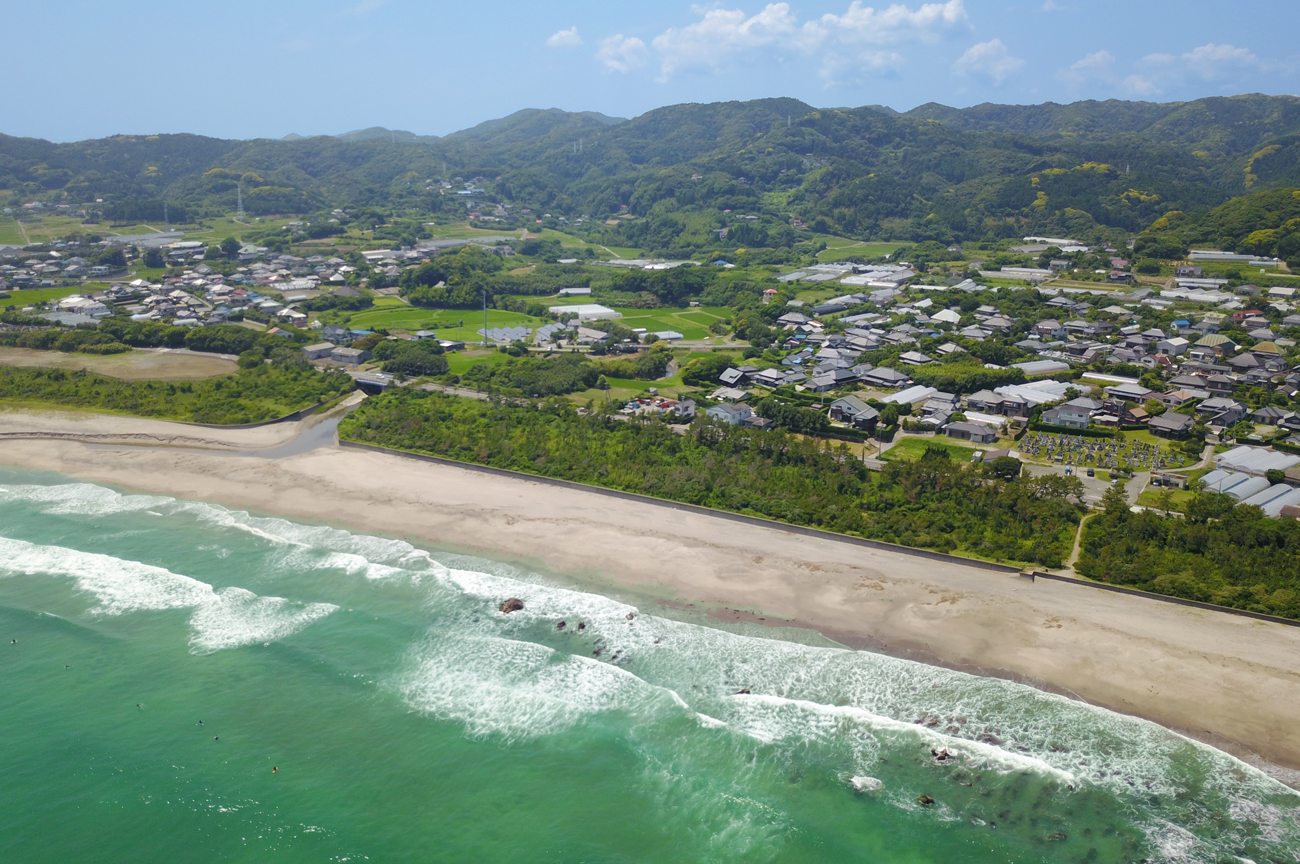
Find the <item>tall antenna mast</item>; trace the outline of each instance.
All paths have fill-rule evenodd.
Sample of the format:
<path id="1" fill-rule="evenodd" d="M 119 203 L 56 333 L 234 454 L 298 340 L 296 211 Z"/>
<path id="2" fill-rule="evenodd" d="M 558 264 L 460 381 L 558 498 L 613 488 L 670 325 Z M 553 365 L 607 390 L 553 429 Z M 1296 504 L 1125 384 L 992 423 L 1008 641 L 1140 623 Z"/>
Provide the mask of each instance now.
<path id="1" fill-rule="evenodd" d="M 245 220 L 245 213 L 242 201 L 242 183 L 237 186 L 237 210 L 236 219 L 241 222 Z"/>
<path id="2" fill-rule="evenodd" d="M 164 219 L 166 227 L 170 227 L 169 218 L 168 204 L 164 202 Z"/>

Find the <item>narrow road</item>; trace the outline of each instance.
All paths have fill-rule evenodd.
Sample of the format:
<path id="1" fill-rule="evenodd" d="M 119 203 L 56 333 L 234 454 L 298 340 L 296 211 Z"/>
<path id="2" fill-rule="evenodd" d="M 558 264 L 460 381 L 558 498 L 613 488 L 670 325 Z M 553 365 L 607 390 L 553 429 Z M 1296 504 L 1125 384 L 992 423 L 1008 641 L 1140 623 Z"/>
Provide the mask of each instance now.
<path id="1" fill-rule="evenodd" d="M 1083 516 L 1077 529 L 1072 551 L 1064 567 L 1072 571 L 1075 570 L 1075 566 L 1081 552 L 1081 545 L 1082 537 L 1087 522 L 1094 514 L 1089 513 Z"/>
<path id="2" fill-rule="evenodd" d="M 30 245 L 30 240 L 21 221 L 22 220 L 15 219 L 17 225 L 21 234 L 22 234 L 24 241 L 24 245 Z"/>

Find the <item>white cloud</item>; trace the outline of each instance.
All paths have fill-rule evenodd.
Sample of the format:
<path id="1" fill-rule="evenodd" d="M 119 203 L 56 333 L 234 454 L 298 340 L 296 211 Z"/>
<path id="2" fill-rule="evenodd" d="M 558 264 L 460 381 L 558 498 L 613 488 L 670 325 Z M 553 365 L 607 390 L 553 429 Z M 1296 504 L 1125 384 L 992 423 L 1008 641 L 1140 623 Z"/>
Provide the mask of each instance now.
<path id="1" fill-rule="evenodd" d="M 1145 56 L 1136 64 L 1141 73 L 1128 76 L 1125 80 L 1126 89 L 1137 95 L 1153 95 L 1189 81 L 1213 82 L 1235 78 L 1248 71 L 1261 69 L 1265 65 L 1251 50 L 1227 44 L 1220 45 L 1209 43 L 1179 55 L 1155 53 Z"/>
<path id="2" fill-rule="evenodd" d="M 966 51 L 955 63 L 954 67 L 958 74 L 967 75 L 973 74 L 986 76 L 999 85 L 1010 75 L 1024 66 L 1025 61 L 1010 54 L 1004 43 L 996 38 L 987 42 L 976 44 Z"/>
<path id="3" fill-rule="evenodd" d="M 794 50 L 820 59 L 825 76 L 833 71 L 852 70 L 874 73 L 894 71 L 905 61 L 898 49 L 915 42 L 932 42 L 951 32 L 969 29 L 970 23 L 962 0 L 928 3 L 912 8 L 901 3 L 878 9 L 854 0 L 842 15 L 828 14 L 801 23 L 787 2 L 768 3 L 757 15 L 718 6 L 692 8 L 699 20 L 685 26 L 669 28 L 652 40 L 649 49 L 642 42 L 636 54 L 639 66 L 643 49 L 652 50 L 658 59 L 661 81 L 686 68 L 716 69 L 740 59 L 750 59 L 763 50 Z M 621 35 L 604 41 L 598 57 L 609 68 L 624 72 L 632 66 L 613 46 L 607 53 L 604 45 L 619 46 L 625 38 Z"/>
<path id="4" fill-rule="evenodd" d="M 826 42 L 882 44 L 895 44 L 905 41 L 934 41 L 946 32 L 970 25 L 962 0 L 925 4 L 913 11 L 903 4 L 896 4 L 882 10 L 862 5 L 858 0 L 854 0 L 844 15 L 826 14 L 816 21 L 809 21 L 803 26 L 802 41 L 806 47 L 815 48 Z"/>
<path id="5" fill-rule="evenodd" d="M 769 46 L 786 39 L 796 32 L 796 22 L 786 2 L 770 4 L 753 17 L 747 17 L 743 11 L 717 8 L 704 10 L 700 21 L 682 28 L 671 28 L 653 40 L 652 45 L 661 57 L 661 73 L 665 79 L 678 69 L 696 66 L 717 66 L 739 51 Z"/>
<path id="6" fill-rule="evenodd" d="M 641 39 L 619 34 L 602 39 L 595 58 L 605 66 L 607 71 L 626 73 L 647 63 L 647 47 Z"/>
<path id="7" fill-rule="evenodd" d="M 1047 13 L 1066 11 L 1067 7 L 1058 3 L 1053 0 L 1046 0 L 1040 8 L 1042 12 Z"/>
<path id="8" fill-rule="evenodd" d="M 1058 78 L 1079 85 L 1092 81 L 1101 81 L 1114 82 L 1116 77 L 1113 71 L 1116 61 L 1116 57 L 1106 50 L 1100 50 L 1086 55 L 1066 69 L 1058 73 Z"/>
<path id="9" fill-rule="evenodd" d="M 551 47 L 573 47 L 583 45 L 583 40 L 578 34 L 576 25 L 567 30 L 560 30 L 548 38 L 547 45 Z"/>

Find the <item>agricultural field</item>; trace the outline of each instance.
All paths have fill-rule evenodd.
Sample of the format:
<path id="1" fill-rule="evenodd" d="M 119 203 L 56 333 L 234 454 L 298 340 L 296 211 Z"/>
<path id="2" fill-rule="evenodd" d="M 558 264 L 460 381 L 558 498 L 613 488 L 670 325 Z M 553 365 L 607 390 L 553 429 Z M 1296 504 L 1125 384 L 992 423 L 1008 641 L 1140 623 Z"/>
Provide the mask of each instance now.
<path id="1" fill-rule="evenodd" d="M 12 216 L 0 216 L 0 244 L 19 245 L 35 244 L 78 232 L 84 233 L 98 230 L 93 226 L 83 227 L 81 218 L 72 216 L 50 215 L 39 215 L 25 213 L 21 226 Z"/>
<path id="2" fill-rule="evenodd" d="M 127 353 L 112 355 L 94 355 L 9 347 L 2 347 L 0 351 L 0 366 L 19 366 L 88 371 L 125 380 L 173 380 L 196 379 L 233 374 L 239 370 L 235 362 L 209 354 L 171 351 L 161 352 L 135 350 Z"/>

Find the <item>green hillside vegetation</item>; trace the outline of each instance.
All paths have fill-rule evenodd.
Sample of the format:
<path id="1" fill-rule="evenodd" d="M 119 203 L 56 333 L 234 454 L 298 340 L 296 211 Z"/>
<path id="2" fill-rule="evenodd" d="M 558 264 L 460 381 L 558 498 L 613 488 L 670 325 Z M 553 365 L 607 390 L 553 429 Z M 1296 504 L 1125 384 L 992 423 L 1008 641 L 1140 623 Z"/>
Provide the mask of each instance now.
<path id="1" fill-rule="evenodd" d="M 1268 257 L 1278 257 L 1300 269 L 1300 189 L 1283 188 L 1256 192 L 1235 198 L 1202 214 L 1194 216 L 1179 212 L 1169 214 L 1158 220 L 1138 238 L 1135 253 L 1156 258 L 1179 258 L 1190 248 L 1196 246 Z"/>
<path id="2" fill-rule="evenodd" d="M 370 398 L 340 423 L 340 435 L 346 439 L 575 481 L 852 534 L 978 556 L 1058 566 L 1069 549 L 1081 510 L 1076 502 L 1082 490 L 1078 479 L 1061 477 L 1025 478 L 999 476 L 950 459 L 944 451 L 931 451 L 915 462 L 893 464 L 875 477 L 845 447 L 773 432 L 695 422 L 683 436 L 657 421 L 620 421 L 595 413 L 583 416 L 565 401 L 548 401 L 536 405 L 474 400 L 408 389 Z"/>
<path id="3" fill-rule="evenodd" d="M 0 403 L 21 404 L 51 405 L 217 425 L 235 425 L 268 421 L 349 392 L 354 385 L 350 377 L 342 373 L 321 374 L 302 362 L 289 364 L 261 364 L 240 371 L 234 375 L 186 382 L 126 381 L 85 372 L 11 367 L 0 368 Z"/>
<path id="4" fill-rule="evenodd" d="M 765 250 L 817 248 L 819 234 L 859 240 L 994 240 L 1032 234 L 1121 239 L 1172 212 L 1200 213 L 1246 192 L 1300 185 L 1300 98 L 1249 95 L 1171 104 L 1102 102 L 1031 106 L 982 105 L 960 110 L 930 105 L 902 114 L 873 107 L 820 110 L 791 98 L 667 106 L 622 123 L 594 114 L 529 110 L 442 138 L 383 134 L 279 140 L 228 141 L 193 135 L 128 135 L 64 144 L 0 135 L 0 186 L 11 198 L 88 205 L 97 224 L 156 225 L 168 209 L 173 224 L 219 219 L 233 212 L 238 191 L 250 215 L 317 214 L 297 230 L 310 239 L 345 235 L 391 242 L 429 234 L 425 220 L 460 221 L 467 212 L 456 181 L 478 183 L 485 190 L 470 200 L 509 203 L 513 208 L 501 221 L 502 230 L 563 227 L 594 245 L 671 253 L 715 251 L 762 261 Z M 796 216 L 812 231 L 795 231 Z"/>

